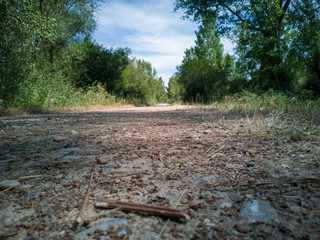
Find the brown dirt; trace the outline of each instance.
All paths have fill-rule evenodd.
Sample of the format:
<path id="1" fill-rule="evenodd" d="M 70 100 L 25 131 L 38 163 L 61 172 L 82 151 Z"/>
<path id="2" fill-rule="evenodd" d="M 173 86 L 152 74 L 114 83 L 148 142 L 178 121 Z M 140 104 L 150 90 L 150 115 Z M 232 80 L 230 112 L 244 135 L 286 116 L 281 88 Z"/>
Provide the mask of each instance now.
<path id="1" fill-rule="evenodd" d="M 320 161 L 319 136 L 313 136 L 295 141 L 289 141 L 284 138 L 250 133 L 250 126 L 246 124 L 246 113 L 236 110 L 224 110 L 194 107 L 160 105 L 153 107 L 132 107 L 105 109 L 97 109 L 93 111 L 10 116 L 0 117 L 0 180 L 19 179 L 20 186 L 1 193 L 0 208 L 0 239 L 76 239 L 77 233 L 103 222 L 114 221 L 126 221 L 121 225 L 115 224 L 107 229 L 99 228 L 85 236 L 86 239 L 267 239 L 320 239 Z M 170 219 L 168 225 L 164 228 L 168 218 L 130 212 L 102 210 L 91 206 L 102 196 L 112 200 L 130 201 L 156 206 L 177 207 L 189 216 L 189 220 Z M 246 203 L 253 200 L 262 200 L 268 203 L 276 210 L 278 217 L 264 222 L 251 222 L 244 218 L 240 214 Z M 81 224 L 76 230 L 72 230 L 72 226 L 85 198 L 92 167 L 95 166 L 88 208 L 84 213 Z M 21 179 L 22 176 L 42 175 L 35 178 Z"/>

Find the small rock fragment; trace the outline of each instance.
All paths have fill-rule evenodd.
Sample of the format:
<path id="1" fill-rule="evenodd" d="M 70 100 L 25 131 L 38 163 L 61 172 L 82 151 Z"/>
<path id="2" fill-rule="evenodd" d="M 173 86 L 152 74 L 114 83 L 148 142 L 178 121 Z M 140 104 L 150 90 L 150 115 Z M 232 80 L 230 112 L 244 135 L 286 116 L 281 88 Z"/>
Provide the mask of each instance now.
<path id="1" fill-rule="evenodd" d="M 28 194 L 26 198 L 29 198 L 34 195 L 39 194 L 42 192 L 38 190 L 34 190 L 36 191 L 33 191 L 29 193 Z"/>
<path id="2" fill-rule="evenodd" d="M 276 211 L 268 202 L 261 200 L 252 200 L 254 201 L 247 202 L 242 210 L 241 209 L 240 216 L 241 216 L 251 222 L 265 222 L 269 220 L 275 220 L 279 217 Z"/>
<path id="3" fill-rule="evenodd" d="M 248 167 L 252 167 L 256 164 L 252 161 L 248 161 L 250 162 L 247 162 L 247 167 L 250 168 Z"/>
<path id="4" fill-rule="evenodd" d="M 244 167 L 240 164 L 226 164 L 226 168 L 235 169 L 241 169 Z"/>
<path id="5" fill-rule="evenodd" d="M 89 234 L 94 232 L 97 230 L 109 230 L 115 227 L 120 226 L 121 226 L 128 223 L 128 219 L 120 218 L 112 220 L 90 227 L 92 228 L 90 228 L 76 234 L 76 238 L 79 239 L 87 239 L 88 235 Z"/>
<path id="6" fill-rule="evenodd" d="M 197 187 L 205 187 L 209 185 L 208 181 L 199 181 L 197 185 L 199 186 Z"/>
<path id="7" fill-rule="evenodd" d="M 60 149 L 59 152 L 67 153 L 71 153 L 78 152 L 82 149 L 79 148 L 62 148 L 64 149 Z"/>
<path id="8" fill-rule="evenodd" d="M 1 181 L 0 184 L 0 190 L 2 190 L 6 189 L 10 187 L 16 187 L 20 186 L 20 182 L 17 180 L 3 180 L 5 181 Z"/>
<path id="9" fill-rule="evenodd" d="M 72 155 L 67 155 L 69 156 L 65 156 L 61 159 L 63 163 L 64 162 L 67 162 L 77 160 L 81 159 L 80 158 L 80 156 Z"/>
<path id="10" fill-rule="evenodd" d="M 63 136 L 54 136 L 53 139 L 54 141 L 59 142 L 63 141 L 68 140 L 68 138 Z"/>
<path id="11" fill-rule="evenodd" d="M 246 233 L 247 231 L 247 230 L 244 225 L 240 224 L 237 224 L 237 230 L 242 233 Z"/>
<path id="12" fill-rule="evenodd" d="M 109 164 L 104 167 L 106 168 L 116 168 L 118 166 L 114 164 Z"/>
<path id="13" fill-rule="evenodd" d="M 245 198 L 241 195 L 237 194 L 231 194 L 230 196 L 229 194 L 229 199 L 234 202 L 237 203 L 239 203 L 243 201 L 244 199 Z"/>
<path id="14" fill-rule="evenodd" d="M 208 134 L 212 133 L 212 131 L 208 129 L 209 130 L 205 130 L 204 133 L 204 134 Z"/>

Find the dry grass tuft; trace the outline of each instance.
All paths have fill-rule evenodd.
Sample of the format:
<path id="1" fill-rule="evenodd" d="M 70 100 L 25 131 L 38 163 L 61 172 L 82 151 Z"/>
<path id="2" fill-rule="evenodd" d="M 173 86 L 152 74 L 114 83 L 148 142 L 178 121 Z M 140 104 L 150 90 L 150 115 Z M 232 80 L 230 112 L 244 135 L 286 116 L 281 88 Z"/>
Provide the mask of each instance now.
<path id="1" fill-rule="evenodd" d="M 247 116 L 243 121 L 245 127 L 248 133 L 252 134 L 258 137 L 266 139 L 266 140 L 277 139 L 279 140 L 284 139 L 291 142 L 296 141 L 319 141 L 320 127 L 312 123 L 312 121 L 307 121 L 296 116 L 277 111 L 274 111 L 265 115 L 259 111 L 255 111 L 254 116 Z"/>

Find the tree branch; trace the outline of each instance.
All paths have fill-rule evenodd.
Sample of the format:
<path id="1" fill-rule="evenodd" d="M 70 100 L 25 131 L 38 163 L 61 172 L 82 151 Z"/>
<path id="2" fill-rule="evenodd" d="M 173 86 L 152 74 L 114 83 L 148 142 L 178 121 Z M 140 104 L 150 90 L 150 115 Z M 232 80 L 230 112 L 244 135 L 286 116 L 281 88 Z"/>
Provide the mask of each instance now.
<path id="1" fill-rule="evenodd" d="M 180 210 L 163 207 L 157 206 L 152 206 L 144 204 L 130 202 L 126 202 L 114 200 L 112 200 L 105 198 L 101 198 L 97 204 L 96 202 L 96 207 L 111 209 L 114 208 L 119 208 L 122 210 L 127 211 L 131 211 L 143 213 L 147 213 L 153 215 L 163 216 L 175 218 L 183 218 L 188 220 L 189 216 L 184 213 Z"/>
<path id="2" fill-rule="evenodd" d="M 285 15 L 290 4 L 291 0 L 287 0 L 284 5 L 282 10 L 283 12 L 278 21 L 279 25 L 283 20 Z"/>
<path id="3" fill-rule="evenodd" d="M 253 26 L 249 23 L 250 22 L 246 20 L 240 16 L 237 12 L 233 11 L 230 7 L 225 4 L 221 2 L 220 5 L 225 8 L 231 13 L 238 18 L 238 20 L 242 21 L 240 22 L 246 23 L 251 30 L 253 30 L 258 31 L 263 33 L 265 31 L 261 28 L 258 28 Z"/>

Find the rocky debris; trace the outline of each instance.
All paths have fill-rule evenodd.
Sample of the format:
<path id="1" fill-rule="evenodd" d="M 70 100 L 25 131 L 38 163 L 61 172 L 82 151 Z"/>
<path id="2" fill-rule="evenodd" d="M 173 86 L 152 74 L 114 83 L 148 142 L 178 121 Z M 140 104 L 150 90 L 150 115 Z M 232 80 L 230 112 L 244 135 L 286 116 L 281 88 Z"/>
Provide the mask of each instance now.
<path id="1" fill-rule="evenodd" d="M 247 167 L 250 168 L 255 166 L 255 165 L 254 161 L 250 161 L 248 162 L 247 163 Z"/>
<path id="2" fill-rule="evenodd" d="M 36 212 L 34 208 L 25 209 L 25 208 L 18 204 L 12 203 L 11 203 L 7 205 L 0 205 L 0 237 L 10 233 L 12 230 L 9 226 L 19 225 L 19 224 L 27 222 L 32 219 L 33 216 L 35 216 Z"/>
<path id="3" fill-rule="evenodd" d="M 250 222 L 266 222 L 270 220 L 277 220 L 278 216 L 277 212 L 268 202 L 260 200 L 255 200 L 245 203 L 244 208 L 240 211 L 240 216 L 246 219 Z"/>
<path id="4" fill-rule="evenodd" d="M 54 136 L 53 139 L 54 141 L 59 142 L 65 141 L 69 139 L 68 137 L 64 136 Z"/>
<path id="5" fill-rule="evenodd" d="M 128 108 L 91 112 L 58 113 L 1 117 L 4 128 L 0 132 L 0 181 L 15 179 L 20 185 L 0 192 L 0 239 L 75 239 L 80 232 L 87 239 L 268 239 L 319 239 L 320 209 L 319 139 L 315 135 L 312 141 L 296 142 L 253 134 L 246 130 L 245 120 L 246 114 L 238 110 L 204 109 L 174 106 L 155 107 Z M 122 203 L 137 203 L 138 209 L 129 208 L 125 211 L 117 207 L 109 211 L 94 206 L 101 198 Z M 170 208 L 189 216 L 190 220 L 170 218 L 144 212 L 146 205 L 159 210 Z M 83 205 L 82 222 L 75 231 L 71 228 Z M 87 191 L 92 176 L 91 192 Z"/>
<path id="6" fill-rule="evenodd" d="M 243 165 L 241 164 L 226 164 L 226 168 L 235 169 L 242 169 L 243 167 Z"/>
<path id="7" fill-rule="evenodd" d="M 5 181 L 1 181 L 0 184 L 0 190 L 4 190 L 11 187 L 17 187 L 21 185 L 19 181 L 17 180 L 3 180 Z"/>
<path id="8" fill-rule="evenodd" d="M 121 218 L 117 218 L 119 219 L 110 220 L 91 227 L 76 234 L 76 238 L 79 239 L 88 239 L 89 235 L 92 235 L 96 230 L 103 231 L 117 228 L 118 227 L 124 225 L 128 223 L 128 219 Z M 116 234 L 123 237 L 128 233 L 123 230 L 119 230 L 123 232 L 119 234 L 119 232 Z"/>

